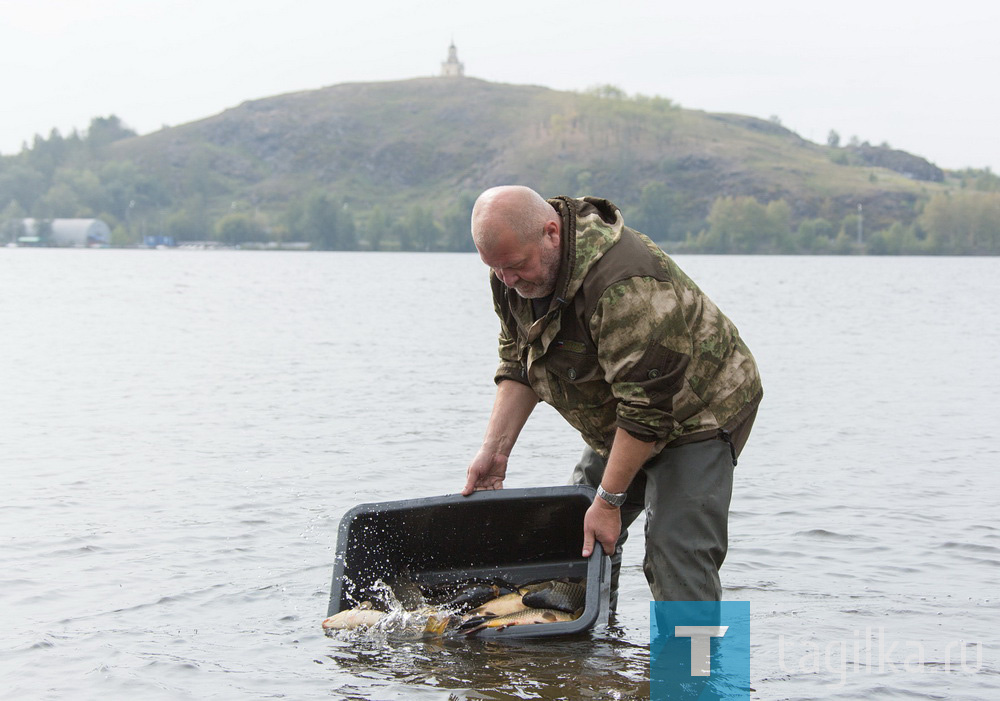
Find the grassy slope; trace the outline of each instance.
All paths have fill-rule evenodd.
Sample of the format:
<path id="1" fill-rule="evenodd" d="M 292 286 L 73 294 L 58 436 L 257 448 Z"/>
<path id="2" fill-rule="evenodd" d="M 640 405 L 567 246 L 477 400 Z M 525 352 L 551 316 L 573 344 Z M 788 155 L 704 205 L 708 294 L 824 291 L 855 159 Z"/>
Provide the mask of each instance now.
<path id="1" fill-rule="evenodd" d="M 401 207 L 416 202 L 447 207 L 461 192 L 474 193 L 494 184 L 517 182 L 534 186 L 546 195 L 591 193 L 609 197 L 625 207 L 636 202 L 643 186 L 652 181 L 664 181 L 678 194 L 679 214 L 687 230 L 698 229 L 712 202 L 719 195 L 752 195 L 763 201 L 784 197 L 797 217 L 827 216 L 839 219 L 863 203 L 872 226 L 910 217 L 916 199 L 944 188 L 940 185 L 913 181 L 887 170 L 834 164 L 827 148 L 806 141 L 779 126 L 755 118 L 678 109 L 661 100 L 615 100 L 530 86 L 497 84 L 474 79 L 423 78 L 396 82 L 346 84 L 248 102 L 207 119 L 115 144 L 114 156 L 132 159 L 159 176 L 166 177 L 181 195 L 203 193 L 220 209 L 232 199 L 245 199 L 275 211 L 306 191 L 319 186 L 347 199 L 361 212 L 376 204 Z"/>

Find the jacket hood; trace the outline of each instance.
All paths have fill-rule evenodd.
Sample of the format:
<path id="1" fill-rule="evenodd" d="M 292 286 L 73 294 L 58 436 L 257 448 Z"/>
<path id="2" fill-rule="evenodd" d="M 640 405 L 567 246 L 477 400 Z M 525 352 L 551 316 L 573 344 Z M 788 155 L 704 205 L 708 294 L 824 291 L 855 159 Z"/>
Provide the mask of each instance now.
<path id="1" fill-rule="evenodd" d="M 572 299 L 593 266 L 621 237 L 624 226 L 622 215 L 618 207 L 606 199 L 590 197 L 577 199 L 561 196 L 547 200 L 559 213 L 562 220 L 561 249 L 562 261 L 555 288 L 555 297 L 560 301 Z"/>

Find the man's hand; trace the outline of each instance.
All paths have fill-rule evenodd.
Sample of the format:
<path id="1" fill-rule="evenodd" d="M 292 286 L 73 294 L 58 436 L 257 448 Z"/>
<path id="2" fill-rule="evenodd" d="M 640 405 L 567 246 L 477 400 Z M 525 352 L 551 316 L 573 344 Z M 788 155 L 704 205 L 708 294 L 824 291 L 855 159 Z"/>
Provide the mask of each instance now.
<path id="1" fill-rule="evenodd" d="M 497 490 L 502 488 L 506 472 L 508 459 L 520 431 L 539 399 L 530 386 L 513 380 L 503 380 L 498 383 L 496 397 L 482 446 L 467 469 L 467 480 L 462 492 L 465 497 L 477 490 Z"/>
<path id="2" fill-rule="evenodd" d="M 497 453 L 489 452 L 484 449 L 479 451 L 470 464 L 467 471 L 467 481 L 461 495 L 467 496 L 475 491 L 484 490 L 495 490 L 502 489 L 507 467 L 508 456 Z"/>
<path id="3" fill-rule="evenodd" d="M 595 540 L 601 543 L 606 555 L 612 555 L 615 551 L 615 546 L 621 532 L 621 520 L 620 509 L 612 506 L 597 496 L 586 512 L 584 520 L 584 540 L 582 556 L 589 557 L 594 549 Z"/>

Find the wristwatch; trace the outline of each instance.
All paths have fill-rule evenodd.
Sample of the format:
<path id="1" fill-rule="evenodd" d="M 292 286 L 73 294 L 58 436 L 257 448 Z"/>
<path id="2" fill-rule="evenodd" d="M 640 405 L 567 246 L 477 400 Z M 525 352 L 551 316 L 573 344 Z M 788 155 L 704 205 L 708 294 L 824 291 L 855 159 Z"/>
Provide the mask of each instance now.
<path id="1" fill-rule="evenodd" d="M 601 498 L 613 507 L 620 507 L 626 502 L 627 492 L 615 493 L 607 492 L 600 484 L 597 488 L 597 496 Z"/>

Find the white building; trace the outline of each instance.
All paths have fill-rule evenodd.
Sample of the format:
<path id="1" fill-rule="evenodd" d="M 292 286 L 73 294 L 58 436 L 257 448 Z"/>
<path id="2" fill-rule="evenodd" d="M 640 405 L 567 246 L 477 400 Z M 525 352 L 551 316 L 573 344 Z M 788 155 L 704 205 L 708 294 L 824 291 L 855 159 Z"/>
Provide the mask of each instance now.
<path id="1" fill-rule="evenodd" d="M 453 41 L 450 46 L 447 61 L 441 63 L 441 77 L 460 77 L 464 76 L 464 64 L 460 62 L 457 57 L 457 50 Z"/>
<path id="2" fill-rule="evenodd" d="M 111 231 L 109 227 L 104 221 L 97 219 L 55 219 L 49 220 L 51 229 L 47 236 L 40 236 L 38 222 L 34 219 L 23 219 L 25 238 L 37 240 L 43 238 L 43 243 L 59 246 L 93 246 L 110 244 L 111 238 Z"/>

